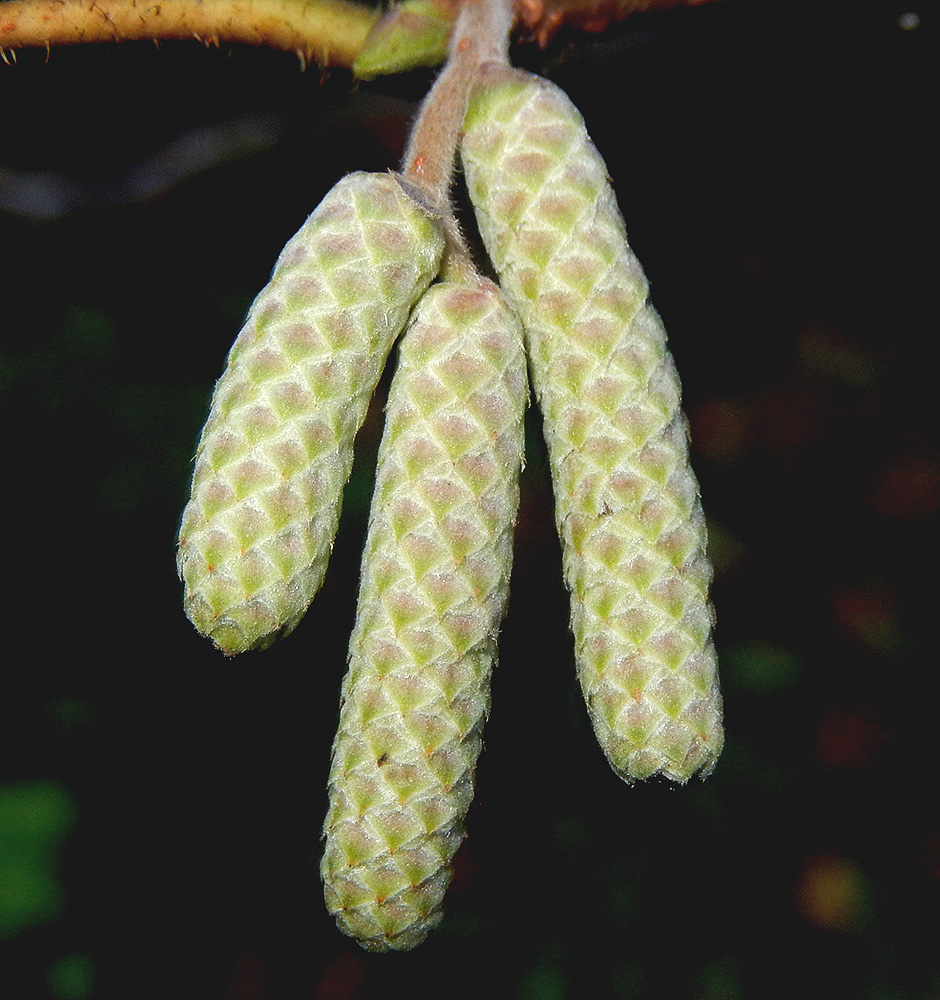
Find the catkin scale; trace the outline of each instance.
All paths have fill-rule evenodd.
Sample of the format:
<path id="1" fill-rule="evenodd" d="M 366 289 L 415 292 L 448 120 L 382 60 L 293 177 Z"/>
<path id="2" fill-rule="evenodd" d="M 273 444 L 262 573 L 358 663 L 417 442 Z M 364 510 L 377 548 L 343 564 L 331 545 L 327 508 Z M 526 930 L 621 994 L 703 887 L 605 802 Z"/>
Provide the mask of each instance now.
<path id="1" fill-rule="evenodd" d="M 463 820 L 473 793 L 473 775 L 489 700 L 489 679 L 496 652 L 496 638 L 507 600 L 527 392 L 521 328 L 494 284 L 483 279 L 440 282 L 425 293 L 401 342 L 398 367 L 391 386 L 363 563 L 356 623 L 350 643 L 350 662 L 342 688 L 340 720 L 333 750 L 322 872 L 327 906 L 341 929 L 370 950 L 407 950 L 419 944 L 439 921 L 452 858 L 463 837 Z"/>
<path id="2" fill-rule="evenodd" d="M 226 370 L 215 387 L 209 415 L 197 449 L 190 498 L 182 516 L 177 564 L 184 587 L 184 608 L 194 625 L 228 655 L 264 646 L 296 626 L 322 582 L 337 525 L 343 489 L 351 468 L 353 441 L 392 346 L 415 303 L 437 272 L 444 244 L 439 222 L 414 200 L 394 174 L 350 173 L 335 185 L 279 257 L 269 283 L 257 297 L 227 359 Z"/>
<path id="3" fill-rule="evenodd" d="M 708 590 L 712 573 L 706 554 L 706 533 L 697 484 L 689 465 L 686 423 L 680 409 L 680 388 L 661 321 L 647 301 L 648 284 L 631 249 L 604 162 L 591 143 L 578 110 L 557 86 L 529 74 L 495 66 L 484 71 L 467 113 L 461 156 L 481 235 L 505 291 L 523 322 L 533 387 L 544 416 L 566 581 L 571 592 L 571 620 L 579 679 L 598 740 L 616 772 L 629 781 L 659 774 L 684 783 L 695 771 L 710 772 L 723 744 L 721 710 Z"/>

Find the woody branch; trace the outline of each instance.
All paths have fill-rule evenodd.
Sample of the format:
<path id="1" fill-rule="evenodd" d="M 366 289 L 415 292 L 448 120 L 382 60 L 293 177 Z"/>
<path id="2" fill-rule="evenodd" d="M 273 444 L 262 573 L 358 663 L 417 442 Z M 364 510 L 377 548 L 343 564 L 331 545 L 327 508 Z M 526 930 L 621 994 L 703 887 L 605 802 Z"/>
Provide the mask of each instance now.
<path id="1" fill-rule="evenodd" d="M 144 0 L 3 0 L 0 4 L 0 54 L 20 48 L 137 40 L 197 39 L 207 44 L 240 43 L 296 52 L 304 63 L 316 61 L 320 66 L 352 66 L 382 12 L 351 0 Z M 516 18 L 523 31 L 543 45 L 560 26 L 567 23 L 590 31 L 599 31 L 630 14 L 680 6 L 695 6 L 715 0 L 513 0 Z M 443 12 L 455 18 L 463 0 L 437 0 Z"/>
<path id="2" fill-rule="evenodd" d="M 379 14 L 375 9 L 342 0 L 210 0 L 15 0 L 0 3 L 0 47 L 7 49 L 146 39 L 197 39 L 208 44 L 227 42 L 261 45 L 298 53 L 304 62 L 316 61 L 321 65 L 351 66 Z"/>

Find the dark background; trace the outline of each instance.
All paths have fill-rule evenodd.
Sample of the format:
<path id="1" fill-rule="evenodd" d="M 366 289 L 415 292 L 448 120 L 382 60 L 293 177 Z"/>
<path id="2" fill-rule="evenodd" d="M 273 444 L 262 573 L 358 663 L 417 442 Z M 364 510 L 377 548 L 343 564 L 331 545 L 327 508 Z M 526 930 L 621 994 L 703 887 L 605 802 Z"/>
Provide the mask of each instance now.
<path id="1" fill-rule="evenodd" d="M 940 498 L 935 372 L 926 317 L 929 190 L 925 135 L 936 130 L 925 87 L 936 22 L 899 3 L 778 3 L 756 0 L 636 17 L 602 35 L 564 34 L 545 52 L 520 44 L 515 60 L 560 82 L 581 108 L 608 166 L 678 361 L 711 536 L 728 743 L 707 783 L 627 787 L 612 774 L 594 741 L 575 681 L 545 465 L 533 419 L 512 589 L 476 794 L 441 929 L 410 955 L 370 956 L 339 934 L 324 911 L 316 868 L 325 783 L 381 415 L 376 405 L 363 432 L 326 587 L 295 634 L 268 652 L 225 661 L 184 619 L 174 565 L 175 532 L 210 391 L 243 316 L 285 241 L 343 172 L 395 166 L 429 71 L 355 87 L 346 71 L 302 73 L 294 56 L 242 47 L 139 43 L 20 53 L 16 67 L 0 66 L 0 365 L 3 657 L 0 705 L 0 983 L 10 998 L 261 1000 L 362 997 L 638 998 L 642 1000 L 934 1000 L 940 996 L 937 610 L 935 524 Z"/>

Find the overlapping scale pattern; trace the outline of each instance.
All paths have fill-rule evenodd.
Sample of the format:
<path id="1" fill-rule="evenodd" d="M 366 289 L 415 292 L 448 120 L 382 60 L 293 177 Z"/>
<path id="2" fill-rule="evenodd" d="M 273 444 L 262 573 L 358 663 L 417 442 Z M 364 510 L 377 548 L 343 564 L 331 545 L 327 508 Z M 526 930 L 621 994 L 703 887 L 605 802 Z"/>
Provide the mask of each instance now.
<path id="1" fill-rule="evenodd" d="M 179 538 L 178 569 L 185 586 L 184 609 L 196 627 L 228 655 L 264 646 L 296 626 L 322 582 L 338 521 L 342 491 L 350 471 L 354 439 L 388 355 L 413 306 L 438 271 L 443 245 L 440 224 L 412 199 L 395 175 L 358 173 L 344 177 L 330 192 L 281 254 L 269 283 L 256 299 L 228 357 L 226 369 L 215 388 L 210 413 L 197 449 L 190 499 L 184 511 Z"/>
<path id="2" fill-rule="evenodd" d="M 492 66 L 473 95 L 465 124 L 462 159 L 481 234 L 508 298 L 523 321 L 532 380 L 543 415 L 551 465 L 580 682 L 598 739 L 615 770 L 628 781 L 660 774 L 680 782 L 712 768 L 722 745 L 721 707 L 708 590 L 712 575 L 697 484 L 689 465 L 686 423 L 680 409 L 680 387 L 659 317 L 647 301 L 647 282 L 631 249 L 604 163 L 589 139 L 580 114 L 562 90 L 540 77 Z"/>
<path id="3" fill-rule="evenodd" d="M 430 287 L 401 343 L 399 365 L 391 387 L 363 565 L 359 603 L 332 762 L 322 870 L 327 905 L 341 929 L 370 950 L 407 950 L 420 943 L 439 920 L 453 856 L 463 838 L 463 820 L 471 799 L 499 627 L 507 599 L 527 391 L 521 327 L 493 283 L 480 279 L 469 283 L 446 281 Z"/>

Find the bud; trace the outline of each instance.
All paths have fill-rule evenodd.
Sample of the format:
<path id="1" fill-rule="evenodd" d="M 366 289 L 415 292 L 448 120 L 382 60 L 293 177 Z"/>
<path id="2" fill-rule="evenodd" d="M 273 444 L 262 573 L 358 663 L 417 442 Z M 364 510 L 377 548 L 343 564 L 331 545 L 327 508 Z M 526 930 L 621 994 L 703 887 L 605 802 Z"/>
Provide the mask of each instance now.
<path id="1" fill-rule="evenodd" d="M 360 79 L 371 80 L 379 76 L 403 72 L 424 66 L 435 66 L 445 60 L 449 38 L 454 28 L 454 12 L 446 5 L 433 0 L 403 0 L 389 6 L 373 25 L 354 61 L 353 72 Z"/>
<path id="2" fill-rule="evenodd" d="M 473 794 L 473 776 L 489 701 L 489 681 L 508 593 L 527 390 L 521 328 L 494 284 L 476 278 L 472 284 L 444 281 L 427 291 L 401 344 L 399 366 L 392 384 L 363 561 L 361 586 L 331 770 L 322 872 L 327 906 L 341 929 L 370 951 L 406 950 L 417 946 L 440 920 L 443 897 L 451 877 L 450 862 L 464 835 L 463 820 Z"/>
<path id="3" fill-rule="evenodd" d="M 190 499 L 182 515 L 177 567 L 185 586 L 184 609 L 196 628 L 228 655 L 264 646 L 296 626 L 322 582 L 338 521 L 342 492 L 350 471 L 354 440 L 389 352 L 412 307 L 437 272 L 443 247 L 440 224 L 411 198 L 395 175 L 355 173 L 338 182 L 282 252 L 268 285 L 258 296 L 229 354 L 226 369 L 215 388 L 210 413 L 198 446 Z"/>
<path id="4" fill-rule="evenodd" d="M 708 774 L 722 746 L 721 706 L 708 591 L 712 572 L 706 553 L 706 533 L 697 484 L 689 465 L 686 423 L 680 409 L 680 388 L 660 319 L 647 300 L 647 281 L 631 249 L 603 161 L 591 143 L 577 109 L 558 87 L 539 77 L 498 67 L 488 68 L 470 102 L 461 153 L 481 235 L 508 297 L 523 322 L 533 384 L 544 418 L 567 583 L 571 593 L 571 619 L 579 678 L 597 737 L 613 768 L 627 781 L 660 774 L 682 783 L 699 769 Z"/>

